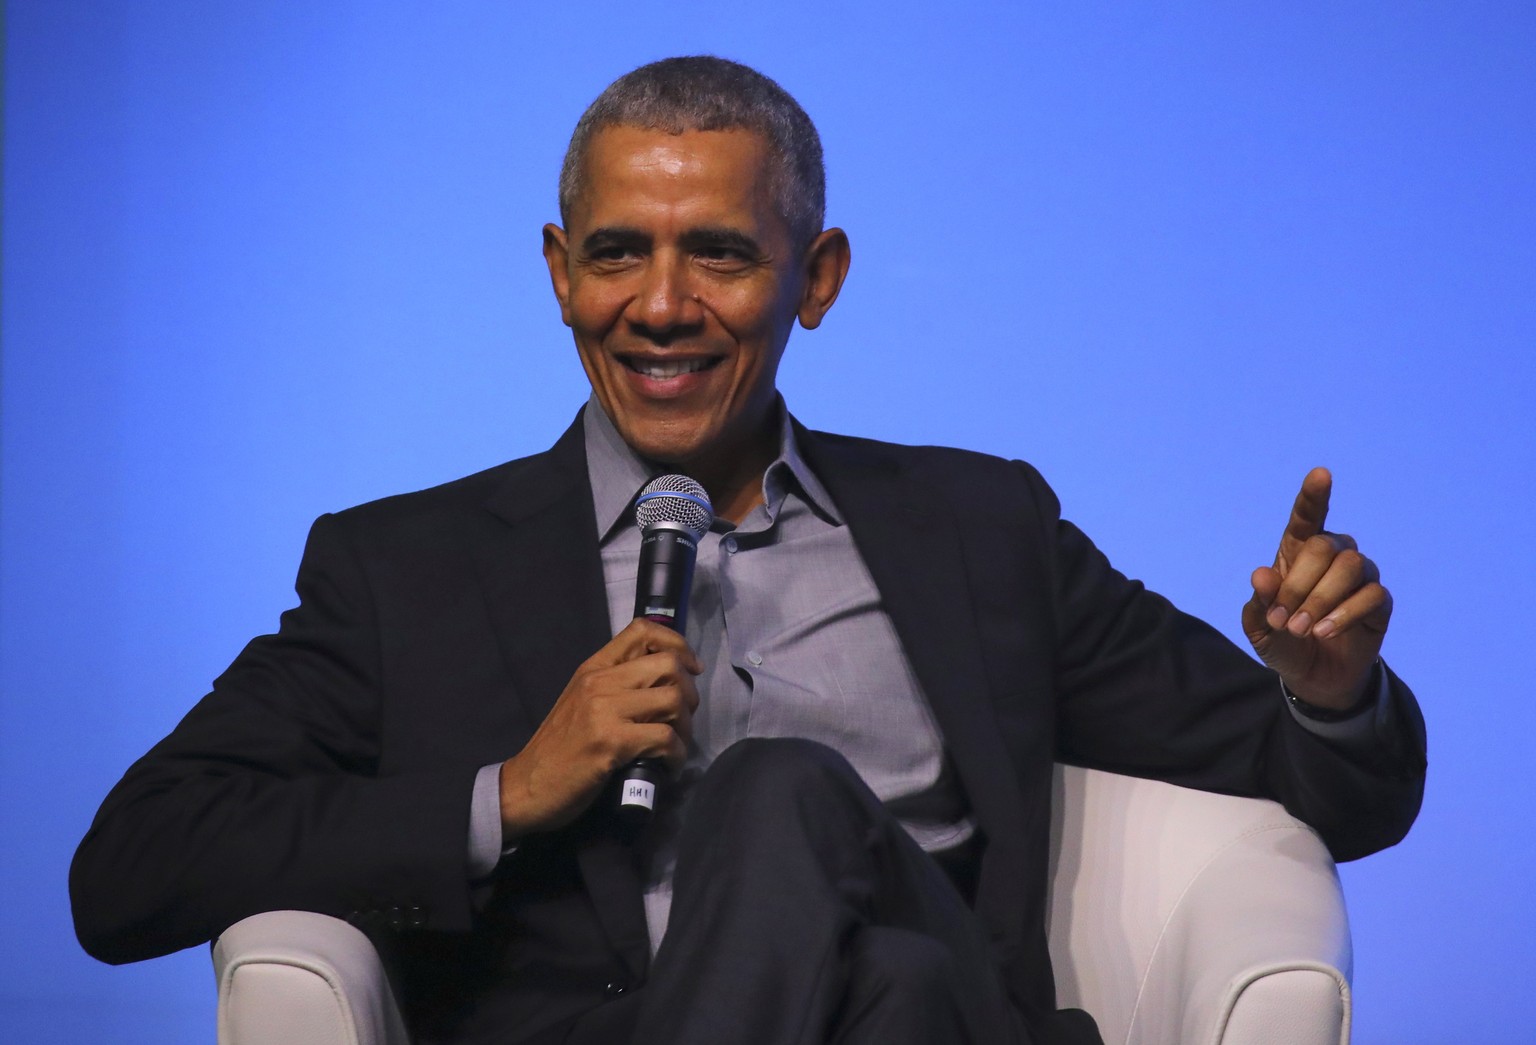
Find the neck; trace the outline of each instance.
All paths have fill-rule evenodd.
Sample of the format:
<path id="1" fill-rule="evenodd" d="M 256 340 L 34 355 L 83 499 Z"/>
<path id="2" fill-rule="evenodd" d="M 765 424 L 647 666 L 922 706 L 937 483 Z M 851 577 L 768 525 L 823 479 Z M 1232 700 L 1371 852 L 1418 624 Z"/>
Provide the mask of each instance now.
<path id="1" fill-rule="evenodd" d="M 778 426 L 770 420 L 758 434 L 722 453 L 712 454 L 706 458 L 688 463 L 688 472 L 704 486 L 709 495 L 715 516 L 737 524 L 756 507 L 763 503 L 762 482 L 764 472 L 777 455 L 779 444 Z"/>

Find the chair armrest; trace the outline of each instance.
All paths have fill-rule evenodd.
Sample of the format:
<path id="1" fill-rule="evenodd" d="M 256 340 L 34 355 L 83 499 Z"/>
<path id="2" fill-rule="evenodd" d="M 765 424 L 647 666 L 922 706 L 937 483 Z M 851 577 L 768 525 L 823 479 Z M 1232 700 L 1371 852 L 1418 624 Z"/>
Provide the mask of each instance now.
<path id="1" fill-rule="evenodd" d="M 212 949 L 218 985 L 218 1042 L 222 1045 L 408 1045 L 408 1036 L 377 952 L 365 934 L 346 922 L 326 915 L 301 911 L 274 911 L 247 917 L 224 931 Z"/>
<path id="2" fill-rule="evenodd" d="M 1093 770 L 1058 766 L 1053 828 L 1050 939 L 1060 1005 L 1086 1008 L 1097 1019 L 1106 1042 L 1335 1045 L 1348 1041 L 1352 952 L 1343 898 L 1331 858 L 1314 832 L 1271 801 L 1210 794 Z"/>

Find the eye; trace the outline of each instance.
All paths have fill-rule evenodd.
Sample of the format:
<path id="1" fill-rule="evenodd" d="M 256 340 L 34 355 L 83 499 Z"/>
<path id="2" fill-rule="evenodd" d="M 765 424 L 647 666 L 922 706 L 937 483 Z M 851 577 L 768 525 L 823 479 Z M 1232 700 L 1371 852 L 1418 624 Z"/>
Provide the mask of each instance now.
<path id="1" fill-rule="evenodd" d="M 651 249 L 649 238 L 628 229 L 602 229 L 588 236 L 582 243 L 580 261 L 599 270 L 625 269 L 645 256 Z"/>
<path id="2" fill-rule="evenodd" d="M 595 262 L 621 262 L 633 258 L 638 252 L 633 246 L 622 244 L 611 244 L 598 247 L 589 252 L 589 259 Z"/>
<path id="3" fill-rule="evenodd" d="M 727 244 L 708 244 L 700 247 L 694 251 L 694 257 L 702 264 L 711 269 L 728 272 L 743 269 L 751 265 L 753 258 L 749 252 L 740 247 Z"/>

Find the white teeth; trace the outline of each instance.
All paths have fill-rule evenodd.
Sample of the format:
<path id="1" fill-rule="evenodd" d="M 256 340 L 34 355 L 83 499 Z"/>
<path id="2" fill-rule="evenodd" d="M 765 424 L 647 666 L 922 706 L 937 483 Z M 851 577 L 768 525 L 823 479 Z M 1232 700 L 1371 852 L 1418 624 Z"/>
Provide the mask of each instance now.
<path id="1" fill-rule="evenodd" d="M 642 375 L 655 379 L 669 379 L 683 374 L 696 372 L 705 369 L 709 360 L 701 358 L 687 360 L 663 362 L 636 359 L 631 361 L 631 367 Z"/>

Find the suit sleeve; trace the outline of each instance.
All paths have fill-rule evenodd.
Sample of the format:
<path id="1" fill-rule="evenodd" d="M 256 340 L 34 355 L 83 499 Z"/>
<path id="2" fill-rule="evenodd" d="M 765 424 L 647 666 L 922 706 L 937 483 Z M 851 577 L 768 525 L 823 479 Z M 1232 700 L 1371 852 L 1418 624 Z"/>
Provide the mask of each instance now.
<path id="1" fill-rule="evenodd" d="M 278 633 L 253 640 L 174 731 L 131 767 L 107 797 L 73 859 L 70 891 L 77 935 L 88 953 L 113 964 L 144 959 L 209 940 L 242 917 L 266 910 L 301 909 L 348 917 L 385 912 L 423 927 L 456 930 L 469 926 L 466 842 L 472 787 L 479 764 L 390 777 L 379 774 L 381 687 L 378 637 L 367 579 L 347 541 L 342 520 L 325 515 L 312 528 L 296 583 L 299 605 L 283 615 Z"/>
<path id="2" fill-rule="evenodd" d="M 1058 756 L 1062 761 L 1219 792 L 1272 798 L 1316 829 L 1338 861 L 1358 858 L 1401 841 L 1416 816 L 1422 796 L 1425 766 L 1424 724 L 1412 692 L 1387 670 L 1388 693 L 1373 745 L 1335 743 L 1298 723 L 1286 707 L 1277 676 L 1204 622 L 1178 611 L 1165 599 L 1119 573 L 1079 529 L 1059 517 L 1059 502 L 1037 473 L 1025 466 L 1052 559 L 1049 570 L 1057 646 Z"/>

